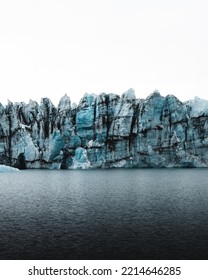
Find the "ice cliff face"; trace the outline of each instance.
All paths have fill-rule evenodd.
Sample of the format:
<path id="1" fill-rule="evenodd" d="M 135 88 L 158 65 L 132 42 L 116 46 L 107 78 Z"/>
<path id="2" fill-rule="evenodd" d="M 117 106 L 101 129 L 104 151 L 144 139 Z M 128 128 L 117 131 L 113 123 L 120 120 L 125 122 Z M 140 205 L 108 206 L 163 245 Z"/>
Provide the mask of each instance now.
<path id="1" fill-rule="evenodd" d="M 185 103 L 180 102 L 175 96 L 170 95 L 163 97 L 156 91 L 145 99 L 136 99 L 134 92 L 131 88 L 121 96 L 103 93 L 98 96 L 91 94 L 85 94 L 78 106 L 72 105 L 70 99 L 67 95 L 63 96 L 57 108 L 51 102 L 48 98 L 43 98 L 39 104 L 31 100 L 29 104 L 8 102 L 8 106 L 4 107 L 0 104 L 0 164 L 21 168 L 36 168 L 67 169 L 113 167 L 208 167 L 208 101 L 197 98 Z"/>

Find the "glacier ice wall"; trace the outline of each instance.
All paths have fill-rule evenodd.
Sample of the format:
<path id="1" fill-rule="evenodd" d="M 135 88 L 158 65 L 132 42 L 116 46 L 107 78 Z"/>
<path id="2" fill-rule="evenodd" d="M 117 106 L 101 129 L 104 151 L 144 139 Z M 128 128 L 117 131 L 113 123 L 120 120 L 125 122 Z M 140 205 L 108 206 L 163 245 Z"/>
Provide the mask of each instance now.
<path id="1" fill-rule="evenodd" d="M 22 169 L 29 168 L 69 169 L 86 168 L 131 167 L 208 167 L 208 101 L 199 98 L 183 103 L 173 95 L 161 96 L 157 90 L 145 99 L 136 99 L 134 90 L 130 89 L 121 96 L 103 93 L 98 96 L 93 94 L 85 94 L 78 106 L 71 104 L 70 98 L 66 95 L 62 97 L 57 108 L 52 103 L 48 98 L 42 98 L 40 103 L 30 100 L 29 104 L 8 102 L 7 106 L 0 105 L 0 164 L 8 165 Z"/>

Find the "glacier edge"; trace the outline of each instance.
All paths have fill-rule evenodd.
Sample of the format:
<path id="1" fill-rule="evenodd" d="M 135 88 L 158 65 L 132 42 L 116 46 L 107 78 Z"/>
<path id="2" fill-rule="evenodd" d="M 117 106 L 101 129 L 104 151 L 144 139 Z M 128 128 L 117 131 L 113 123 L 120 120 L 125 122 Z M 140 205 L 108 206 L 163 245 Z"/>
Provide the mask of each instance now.
<path id="1" fill-rule="evenodd" d="M 91 94 L 85 94 L 77 106 L 71 103 L 70 97 L 64 95 L 56 108 L 48 98 L 42 98 L 40 104 L 35 101 L 30 100 L 28 104 L 23 102 L 13 103 L 9 101 L 5 107 L 0 103 L 0 164 L 10 166 L 21 169 L 30 168 L 69 169 L 108 168 L 147 167 L 208 167 L 208 101 L 197 98 L 183 103 L 173 95 L 161 96 L 159 92 L 155 91 L 145 99 L 137 99 L 134 90 L 131 89 L 121 95 L 103 93 L 99 95 Z"/>

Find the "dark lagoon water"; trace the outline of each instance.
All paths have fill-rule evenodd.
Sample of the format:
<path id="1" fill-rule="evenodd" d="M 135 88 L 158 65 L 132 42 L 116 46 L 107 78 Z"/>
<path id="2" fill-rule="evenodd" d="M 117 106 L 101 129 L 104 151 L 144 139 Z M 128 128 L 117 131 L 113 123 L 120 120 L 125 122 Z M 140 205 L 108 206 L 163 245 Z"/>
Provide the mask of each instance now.
<path id="1" fill-rule="evenodd" d="M 208 259 L 208 169 L 116 169 L 112 170 L 88 170 L 83 171 L 57 170 L 28 170 L 17 173 L 0 173 L 0 259 Z"/>

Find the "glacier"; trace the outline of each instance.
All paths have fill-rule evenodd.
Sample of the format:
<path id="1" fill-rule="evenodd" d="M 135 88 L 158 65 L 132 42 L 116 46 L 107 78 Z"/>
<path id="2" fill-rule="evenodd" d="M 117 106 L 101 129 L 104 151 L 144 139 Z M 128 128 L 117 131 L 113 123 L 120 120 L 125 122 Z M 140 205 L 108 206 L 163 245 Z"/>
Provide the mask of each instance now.
<path id="1" fill-rule="evenodd" d="M 102 93 L 98 95 L 86 93 L 77 105 L 71 103 L 70 96 L 64 95 L 56 108 L 48 98 L 42 98 L 39 105 L 36 101 L 30 100 L 28 104 L 21 102 L 12 103 L 10 100 L 5 107 L 0 102 L 0 164 L 21 169 L 38 168 L 59 169 L 119 168 L 140 167 L 208 167 L 208 101 L 196 97 L 192 100 L 183 103 L 173 95 L 163 96 L 156 90 L 145 99 L 136 98 L 134 90 L 130 89 L 121 95 Z"/>

